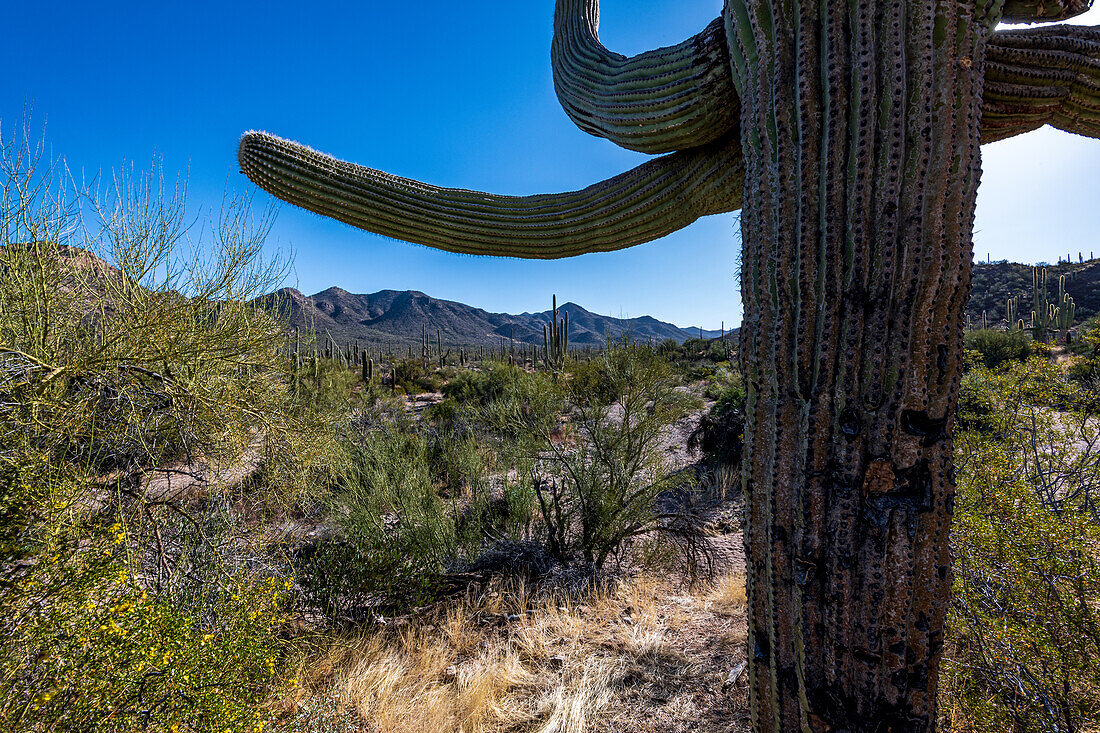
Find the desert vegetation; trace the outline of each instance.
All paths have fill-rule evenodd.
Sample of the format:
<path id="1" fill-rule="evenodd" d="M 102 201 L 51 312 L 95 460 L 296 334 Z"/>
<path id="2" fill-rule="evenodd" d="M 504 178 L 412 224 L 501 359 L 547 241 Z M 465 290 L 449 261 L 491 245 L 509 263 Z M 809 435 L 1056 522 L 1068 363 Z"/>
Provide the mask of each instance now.
<path id="1" fill-rule="evenodd" d="M 79 188 L 28 129 L 4 129 L 0 178 L 0 728 L 21 731 L 674 731 L 749 730 L 748 591 L 742 539 L 746 505 L 740 475 L 750 394 L 730 339 L 646 342 L 623 338 L 583 352 L 568 349 L 568 323 L 554 318 L 542 349 L 449 349 L 426 325 L 420 353 L 364 349 L 288 328 L 284 310 L 262 298 L 282 284 L 286 263 L 264 247 L 272 212 L 229 192 L 220 210 L 189 224 L 185 189 L 158 167 L 119 170 L 97 186 Z M 954 732 L 1087 730 L 1100 724 L 1100 416 L 1100 324 L 1049 310 L 1050 319 L 1022 330 L 1010 323 L 968 332 L 953 455 L 959 473 L 952 544 L 955 561 L 946 630 L 940 726 Z"/>

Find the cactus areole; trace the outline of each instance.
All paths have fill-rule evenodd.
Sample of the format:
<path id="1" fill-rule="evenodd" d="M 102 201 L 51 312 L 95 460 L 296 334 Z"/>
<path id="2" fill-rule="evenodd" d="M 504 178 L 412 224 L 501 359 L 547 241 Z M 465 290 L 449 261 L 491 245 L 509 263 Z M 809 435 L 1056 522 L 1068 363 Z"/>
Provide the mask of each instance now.
<path id="1" fill-rule="evenodd" d="M 742 358 L 748 393 L 743 482 L 747 503 L 750 701 L 754 731 L 934 731 L 944 621 L 952 575 L 948 542 L 953 500 L 952 432 L 962 364 L 962 322 L 971 282 L 973 216 L 980 171 L 980 145 L 1048 125 L 1100 138 L 1100 31 L 1067 25 L 996 31 L 999 21 L 1034 23 L 1067 19 L 1088 10 L 1091 0 L 727 0 L 722 15 L 697 36 L 677 46 L 625 58 L 604 48 L 598 40 L 598 0 L 557 0 L 552 60 L 556 92 L 566 112 L 584 130 L 636 151 L 664 155 L 622 175 L 572 193 L 516 197 L 440 188 L 341 161 L 264 133 L 250 132 L 240 140 L 240 167 L 258 186 L 291 203 L 376 233 L 451 251 L 531 258 L 554 258 L 623 248 L 656 239 L 705 215 L 742 209 Z"/>

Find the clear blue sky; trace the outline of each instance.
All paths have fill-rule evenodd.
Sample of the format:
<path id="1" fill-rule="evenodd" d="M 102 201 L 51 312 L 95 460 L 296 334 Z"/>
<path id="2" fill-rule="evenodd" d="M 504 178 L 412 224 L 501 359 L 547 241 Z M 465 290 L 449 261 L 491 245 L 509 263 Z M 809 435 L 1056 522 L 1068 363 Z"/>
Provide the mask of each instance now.
<path id="1" fill-rule="evenodd" d="M 634 166 L 644 158 L 582 133 L 565 117 L 554 97 L 549 61 L 554 0 L 307 2 L 76 3 L 40 0 L 6 4 L 0 59 L 0 121 L 6 127 L 19 120 L 26 101 L 47 124 L 50 144 L 75 169 L 92 173 L 161 153 L 169 170 L 189 170 L 192 205 L 216 206 L 227 181 L 239 190 L 250 186 L 234 164 L 238 135 L 248 129 L 265 129 L 348 160 L 434 183 L 515 194 L 575 189 Z M 283 205 L 272 237 L 277 244 L 294 249 L 296 265 L 290 284 L 310 293 L 334 284 L 354 292 L 412 288 L 497 311 L 544 311 L 553 293 L 604 314 L 631 316 L 647 314 L 682 325 L 728 326 L 740 320 L 734 216 L 709 217 L 664 240 L 619 252 L 546 263 L 465 257 L 383 239 Z M 980 258 L 1055 261 L 1059 254 L 1100 249 L 1100 142 L 1042 131 L 984 148 L 986 167 L 979 202 L 975 251 Z M 627 54 L 677 42 L 697 32 L 721 11 L 721 0 L 603 0 L 601 34 L 607 46 Z M 1093 11 L 1083 22 L 1100 24 L 1100 11 Z"/>

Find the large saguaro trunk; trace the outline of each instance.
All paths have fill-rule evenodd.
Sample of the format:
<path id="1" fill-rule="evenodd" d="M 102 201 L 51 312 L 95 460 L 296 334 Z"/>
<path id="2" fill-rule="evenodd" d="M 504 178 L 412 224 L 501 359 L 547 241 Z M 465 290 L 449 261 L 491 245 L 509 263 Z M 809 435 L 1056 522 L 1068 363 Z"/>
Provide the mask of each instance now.
<path id="1" fill-rule="evenodd" d="M 750 413 L 743 476 L 748 504 L 746 545 L 749 568 L 751 702 L 754 731 L 926 731 L 934 729 L 943 622 L 951 581 L 948 541 L 953 499 L 952 427 L 961 369 L 963 308 L 971 287 L 972 225 L 980 166 L 980 112 L 985 46 L 1000 12 L 1000 3 L 953 0 L 728 0 L 725 15 L 741 115 L 746 177 L 741 223 L 743 236 L 742 288 L 746 314 L 741 337 Z"/>

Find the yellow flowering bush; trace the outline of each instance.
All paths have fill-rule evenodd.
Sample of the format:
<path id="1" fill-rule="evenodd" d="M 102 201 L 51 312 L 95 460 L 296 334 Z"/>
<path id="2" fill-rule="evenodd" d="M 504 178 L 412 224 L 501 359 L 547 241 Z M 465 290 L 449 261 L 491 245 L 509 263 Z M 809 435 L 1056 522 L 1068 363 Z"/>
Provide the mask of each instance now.
<path id="1" fill-rule="evenodd" d="M 268 720 L 262 705 L 272 686 L 278 684 L 283 649 L 277 635 L 293 586 L 287 578 L 230 577 L 221 587 L 210 589 L 213 596 L 201 613 L 170 595 L 153 593 L 128 563 L 118 537 L 125 534 L 122 524 L 108 526 L 80 525 L 81 532 L 55 538 L 32 553 L 25 545 L 19 561 L 0 563 L 0 730 L 192 731 L 251 731 Z"/>
<path id="2" fill-rule="evenodd" d="M 254 731 L 266 723 L 263 703 L 279 677 L 281 646 L 276 635 L 289 595 L 276 558 L 247 549 L 251 565 L 230 556 L 229 530 L 246 533 L 217 505 L 216 486 L 187 508 L 173 496 L 151 494 L 142 481 L 150 470 L 195 457 L 228 465 L 253 451 L 264 456 L 265 477 L 307 454 L 286 450 L 311 439 L 309 416 L 289 392 L 284 319 L 252 306 L 251 300 L 279 286 L 285 263 L 263 251 L 272 211 L 254 211 L 247 199 L 229 195 L 215 218 L 188 233 L 183 185 L 171 186 L 156 163 L 146 174 L 118 171 L 100 191 L 77 190 L 61 164 L 42 157 L 47 148 L 17 129 L 14 135 L 0 129 L 0 731 Z"/>

